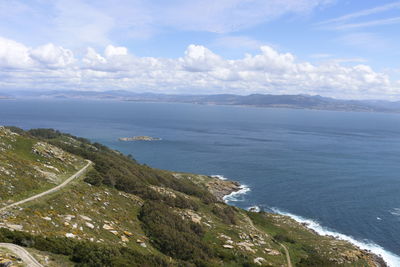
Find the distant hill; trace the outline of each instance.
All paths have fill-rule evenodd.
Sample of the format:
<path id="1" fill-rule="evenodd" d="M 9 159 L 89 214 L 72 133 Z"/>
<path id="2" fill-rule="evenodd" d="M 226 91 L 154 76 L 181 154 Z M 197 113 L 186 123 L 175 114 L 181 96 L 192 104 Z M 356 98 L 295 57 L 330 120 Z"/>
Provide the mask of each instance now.
<path id="1" fill-rule="evenodd" d="M 192 103 L 199 104 L 225 105 L 244 106 L 279 108 L 310 109 L 322 110 L 343 111 L 377 112 L 400 112 L 400 102 L 378 101 L 345 100 L 341 100 L 319 96 L 301 95 L 275 95 L 255 94 L 244 96 L 228 94 L 221 94 L 217 95 L 138 95 L 127 100 L 130 101 L 141 101 L 164 102 Z"/>
<path id="2" fill-rule="evenodd" d="M 148 102 L 161 102 L 188 103 L 210 105 L 223 105 L 246 106 L 260 107 L 281 108 L 308 109 L 340 111 L 377 112 L 389 112 L 396 113 L 400 112 L 400 101 L 396 102 L 377 100 L 345 100 L 319 96 L 303 95 L 282 95 L 260 94 L 253 94 L 244 96 L 240 95 L 228 94 L 200 95 L 178 95 L 166 94 L 144 93 L 137 93 L 121 90 L 114 90 L 97 92 L 97 91 L 56 90 L 52 91 L 38 91 L 26 90 L 22 91 L 7 92 L 7 97 L 18 98 L 35 98 L 58 99 L 90 99 L 113 100 L 125 101 Z"/>

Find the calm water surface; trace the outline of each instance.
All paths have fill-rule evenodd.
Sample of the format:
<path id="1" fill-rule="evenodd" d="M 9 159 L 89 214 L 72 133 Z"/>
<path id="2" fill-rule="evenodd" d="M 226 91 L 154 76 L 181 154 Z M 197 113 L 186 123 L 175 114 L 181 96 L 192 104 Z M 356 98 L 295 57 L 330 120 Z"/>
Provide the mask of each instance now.
<path id="1" fill-rule="evenodd" d="M 139 161 L 158 168 L 207 174 L 218 174 L 240 182 L 251 188 L 250 192 L 242 196 L 233 204 L 245 208 L 256 205 L 268 210 L 273 208 L 314 220 L 324 227 L 345 234 L 365 243 L 372 242 L 395 254 L 400 255 L 400 114 L 338 112 L 280 109 L 272 109 L 174 104 L 93 101 L 41 100 L 0 100 L 0 124 L 18 126 L 26 129 L 40 127 L 54 128 L 96 141 L 132 155 Z M 118 137 L 145 135 L 162 138 L 161 142 L 117 142 Z M 387 259 L 400 266 L 399 258 L 390 254 Z"/>

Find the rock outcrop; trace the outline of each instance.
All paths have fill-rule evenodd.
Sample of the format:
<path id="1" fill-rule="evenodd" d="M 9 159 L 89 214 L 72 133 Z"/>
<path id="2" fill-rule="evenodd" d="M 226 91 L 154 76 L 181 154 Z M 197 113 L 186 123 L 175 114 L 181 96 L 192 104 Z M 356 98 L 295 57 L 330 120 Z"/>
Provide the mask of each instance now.
<path id="1" fill-rule="evenodd" d="M 223 197 L 232 193 L 240 190 L 241 188 L 239 183 L 234 181 L 225 180 L 221 180 L 217 178 L 213 178 L 213 179 L 209 181 L 206 185 L 208 190 L 220 201 L 223 201 Z"/>

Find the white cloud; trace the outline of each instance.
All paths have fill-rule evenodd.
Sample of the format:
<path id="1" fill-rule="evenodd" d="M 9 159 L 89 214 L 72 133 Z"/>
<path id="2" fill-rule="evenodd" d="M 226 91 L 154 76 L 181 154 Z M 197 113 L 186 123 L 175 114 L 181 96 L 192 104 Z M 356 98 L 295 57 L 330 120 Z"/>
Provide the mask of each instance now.
<path id="1" fill-rule="evenodd" d="M 185 56 L 182 58 L 180 60 L 184 69 L 195 72 L 209 71 L 214 69 L 224 63 L 221 57 L 215 54 L 205 47 L 197 45 L 190 45 L 185 52 Z"/>
<path id="2" fill-rule="evenodd" d="M 18 42 L 4 38 L 0 37 L 0 68 L 23 68 L 31 66 L 33 62 L 29 55 L 29 48 Z"/>
<path id="3" fill-rule="evenodd" d="M 108 45 L 105 49 L 105 53 L 106 58 L 110 58 L 114 56 L 126 56 L 128 53 L 128 49 L 125 47 L 116 47 L 112 45 Z"/>
<path id="4" fill-rule="evenodd" d="M 39 47 L 31 51 L 30 52 L 30 57 L 34 60 L 43 64 L 49 67 L 54 67 L 56 68 L 65 67 L 75 62 L 74 56 L 71 50 L 62 48 L 64 47 L 56 46 L 51 43 L 44 45 Z"/>
<path id="5" fill-rule="evenodd" d="M 92 48 L 88 48 L 87 53 L 81 58 L 75 58 L 68 49 L 50 44 L 33 49 L 8 39 L 0 38 L 0 89 L 21 88 L 106 90 L 121 89 L 139 92 L 180 93 L 192 94 L 211 93 L 234 93 L 241 94 L 260 93 L 283 94 L 320 94 L 326 96 L 346 98 L 391 98 L 400 100 L 400 87 L 398 81 L 391 81 L 387 74 L 374 71 L 371 67 L 365 64 L 342 66 L 339 61 L 332 60 L 318 64 L 299 61 L 292 53 L 282 53 L 268 46 L 262 46 L 259 53 L 254 55 L 248 54 L 242 59 L 228 60 L 214 53 L 206 47 L 198 45 L 189 45 L 182 58 L 174 59 L 147 57 L 134 57 L 125 47 L 107 46 L 102 55 Z"/>
<path id="6" fill-rule="evenodd" d="M 248 54 L 243 60 L 237 61 L 240 62 L 239 66 L 244 69 L 249 70 L 259 71 L 263 71 L 271 73 L 278 73 L 282 72 L 293 71 L 293 68 L 296 68 L 296 65 L 294 63 L 295 58 L 292 54 L 288 53 L 282 54 L 279 53 L 271 47 L 267 46 L 261 46 L 260 49 L 262 53 L 258 55 L 253 56 Z"/>
<path id="7" fill-rule="evenodd" d="M 105 64 L 107 61 L 104 57 L 97 53 L 94 48 L 89 47 L 87 50 L 86 54 L 82 60 L 84 64 L 85 64 L 90 67 L 93 67 Z"/>

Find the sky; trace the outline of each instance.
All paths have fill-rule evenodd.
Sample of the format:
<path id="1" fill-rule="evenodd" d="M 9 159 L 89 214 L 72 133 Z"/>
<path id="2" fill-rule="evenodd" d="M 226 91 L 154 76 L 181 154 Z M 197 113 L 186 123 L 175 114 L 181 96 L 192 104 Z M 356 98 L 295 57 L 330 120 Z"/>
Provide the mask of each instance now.
<path id="1" fill-rule="evenodd" d="M 400 100 L 400 1 L 370 0 L 180 0 L 0 0 L 0 94 L 16 90 L 89 90 L 93 91 L 114 90 L 176 94 L 215 94 L 230 93 L 244 95 L 256 93 L 269 94 L 305 94 L 347 99 L 375 99 Z"/>

